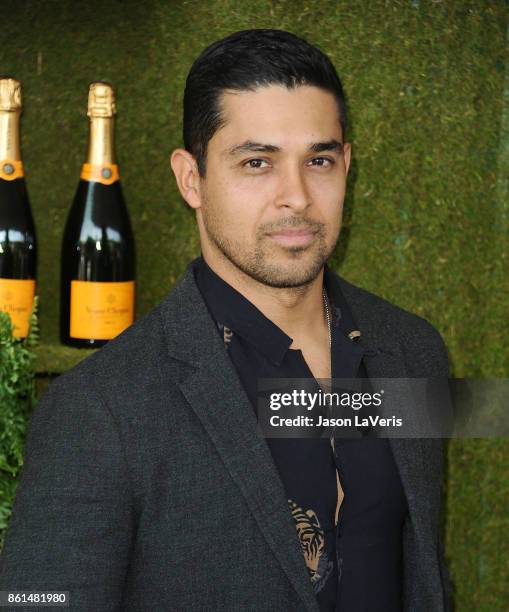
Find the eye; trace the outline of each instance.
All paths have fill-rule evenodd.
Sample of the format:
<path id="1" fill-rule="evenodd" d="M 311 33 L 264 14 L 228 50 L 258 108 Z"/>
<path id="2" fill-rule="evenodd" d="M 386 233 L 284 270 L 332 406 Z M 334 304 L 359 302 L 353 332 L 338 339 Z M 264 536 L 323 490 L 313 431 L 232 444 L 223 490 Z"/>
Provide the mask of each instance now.
<path id="1" fill-rule="evenodd" d="M 266 160 L 258 159 L 250 159 L 243 163 L 242 166 L 247 168 L 250 169 L 258 169 L 263 167 L 259 164 L 266 163 Z"/>
<path id="2" fill-rule="evenodd" d="M 315 161 L 322 162 L 323 163 L 315 164 L 311 164 L 313 165 L 317 165 L 319 167 L 328 167 L 332 166 L 335 162 L 332 159 L 324 157 L 318 157 L 312 159 L 311 162 L 317 162 Z M 323 162 L 327 162 L 325 163 L 324 164 Z"/>

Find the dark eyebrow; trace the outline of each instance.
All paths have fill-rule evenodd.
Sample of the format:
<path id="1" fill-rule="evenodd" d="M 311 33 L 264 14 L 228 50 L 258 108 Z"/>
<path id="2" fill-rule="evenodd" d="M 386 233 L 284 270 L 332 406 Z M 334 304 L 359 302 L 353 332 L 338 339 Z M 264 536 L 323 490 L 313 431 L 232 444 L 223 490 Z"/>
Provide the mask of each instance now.
<path id="1" fill-rule="evenodd" d="M 342 153 L 343 149 L 343 144 L 333 138 L 332 140 L 324 142 L 313 143 L 309 148 L 310 151 L 317 153 L 328 151 L 334 151 L 338 153 L 338 154 Z"/>
<path id="2" fill-rule="evenodd" d="M 281 150 L 279 146 L 273 145 L 260 143 L 248 140 L 227 150 L 224 152 L 229 156 L 234 156 L 242 153 L 249 152 L 272 152 L 270 153 L 278 152 Z"/>
<path id="3" fill-rule="evenodd" d="M 261 152 L 276 153 L 281 151 L 281 147 L 270 144 L 255 142 L 248 140 L 224 151 L 225 155 L 232 156 L 247 152 Z M 326 151 L 334 151 L 338 153 L 341 153 L 343 149 L 343 144 L 334 139 L 328 141 L 312 143 L 308 146 L 308 151 L 311 152 L 318 153 Z"/>

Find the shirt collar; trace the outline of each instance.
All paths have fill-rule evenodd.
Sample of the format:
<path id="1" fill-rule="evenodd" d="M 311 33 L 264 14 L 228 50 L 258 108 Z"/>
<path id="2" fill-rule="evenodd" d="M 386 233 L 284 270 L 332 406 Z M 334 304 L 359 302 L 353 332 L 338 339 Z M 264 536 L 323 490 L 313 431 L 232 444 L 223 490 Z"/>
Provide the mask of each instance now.
<path id="1" fill-rule="evenodd" d="M 293 340 L 259 310 L 255 305 L 217 274 L 206 262 L 202 256 L 194 262 L 195 277 L 199 288 L 214 319 L 245 339 L 266 357 L 279 365 L 284 357 Z"/>
<path id="2" fill-rule="evenodd" d="M 215 321 L 225 326 L 248 341 L 261 353 L 277 365 L 280 365 L 293 340 L 274 323 L 269 319 L 251 302 L 215 272 L 206 262 L 201 255 L 192 263 L 196 281 L 211 314 Z M 351 331 L 356 329 L 355 323 L 342 292 L 337 278 L 332 270 L 325 263 L 324 268 L 324 283 L 331 305 L 331 325 L 342 332 L 346 339 Z"/>

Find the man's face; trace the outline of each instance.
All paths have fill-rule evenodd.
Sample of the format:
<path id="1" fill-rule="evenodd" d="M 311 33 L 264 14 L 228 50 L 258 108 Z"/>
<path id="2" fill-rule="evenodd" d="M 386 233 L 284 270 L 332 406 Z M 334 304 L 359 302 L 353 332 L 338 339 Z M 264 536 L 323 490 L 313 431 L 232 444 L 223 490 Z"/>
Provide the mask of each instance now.
<path id="1" fill-rule="evenodd" d="M 350 152 L 349 144 L 344 145 L 334 95 L 313 86 L 302 86 L 289 90 L 282 86 L 267 86 L 252 92 L 228 92 L 223 94 L 222 105 L 226 125 L 217 131 L 208 143 L 206 177 L 200 181 L 201 205 L 196 211 L 203 251 L 220 266 L 229 262 L 253 279 L 272 287 L 295 287 L 309 283 L 316 277 L 334 249 L 339 236 Z"/>

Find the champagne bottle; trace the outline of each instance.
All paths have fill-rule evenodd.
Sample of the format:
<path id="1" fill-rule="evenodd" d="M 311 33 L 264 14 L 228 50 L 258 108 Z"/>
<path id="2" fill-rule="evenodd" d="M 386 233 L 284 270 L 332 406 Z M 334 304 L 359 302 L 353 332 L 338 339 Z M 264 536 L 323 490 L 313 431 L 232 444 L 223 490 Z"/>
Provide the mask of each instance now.
<path id="1" fill-rule="evenodd" d="M 25 184 L 23 164 L 20 151 L 20 136 L 19 127 L 22 104 L 20 82 L 12 78 L 0 78 L 0 309 L 10 314 L 13 325 L 13 335 L 18 338 L 25 338 L 28 333 L 30 316 L 33 306 L 36 284 L 37 253 L 35 228 Z"/>
<path id="2" fill-rule="evenodd" d="M 113 89 L 109 83 L 95 82 L 90 85 L 88 103 L 89 131 L 88 155 L 80 173 L 80 179 L 64 232 L 61 257 L 61 296 L 60 335 L 62 344 L 78 347 L 100 347 L 120 333 L 133 322 L 135 307 L 135 245 L 129 217 L 119 179 L 119 172 L 114 156 L 114 125 L 115 103 Z"/>

